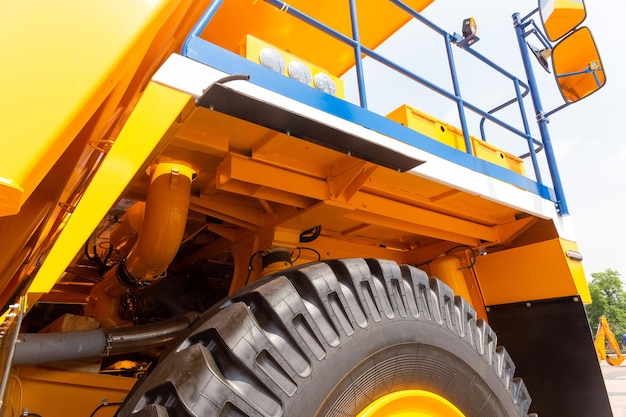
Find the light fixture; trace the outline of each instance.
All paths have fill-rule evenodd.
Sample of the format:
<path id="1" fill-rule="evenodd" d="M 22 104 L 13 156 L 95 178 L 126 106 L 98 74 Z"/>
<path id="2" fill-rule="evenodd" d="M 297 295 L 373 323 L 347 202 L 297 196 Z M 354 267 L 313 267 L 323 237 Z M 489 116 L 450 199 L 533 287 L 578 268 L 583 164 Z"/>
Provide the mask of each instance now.
<path id="1" fill-rule="evenodd" d="M 527 42 L 528 47 L 529 47 L 537 59 L 540 64 L 546 72 L 550 73 L 550 71 L 548 63 L 548 59 L 551 57 L 552 51 L 549 47 L 541 50 L 538 48 Z"/>
<path id="2" fill-rule="evenodd" d="M 458 46 L 465 48 L 469 47 L 478 41 L 479 39 L 476 34 L 477 34 L 477 25 L 474 18 L 470 17 L 463 20 L 462 27 L 462 33 L 463 39 L 458 42 Z"/>
<path id="3" fill-rule="evenodd" d="M 474 18 L 470 17 L 471 18 L 464 19 L 463 24 L 462 33 L 464 38 L 466 38 L 471 35 L 476 35 L 477 33 L 477 25 Z"/>
<path id="4" fill-rule="evenodd" d="M 317 89 L 329 94 L 334 95 L 336 94 L 336 85 L 333 79 L 329 75 L 319 72 L 314 77 L 314 85 Z"/>
<path id="5" fill-rule="evenodd" d="M 267 47 L 262 49 L 259 53 L 259 61 L 262 66 L 269 68 L 279 73 L 284 74 L 286 68 L 286 64 L 284 59 L 280 53 L 274 49 Z"/>
<path id="6" fill-rule="evenodd" d="M 566 252 L 566 256 L 570 259 L 576 261 L 582 261 L 583 259 L 583 257 L 581 253 L 577 251 L 573 250 L 567 250 Z"/>
<path id="7" fill-rule="evenodd" d="M 291 78 L 301 82 L 310 86 L 312 82 L 312 74 L 310 69 L 303 63 L 299 61 L 294 60 L 289 63 L 288 71 Z"/>

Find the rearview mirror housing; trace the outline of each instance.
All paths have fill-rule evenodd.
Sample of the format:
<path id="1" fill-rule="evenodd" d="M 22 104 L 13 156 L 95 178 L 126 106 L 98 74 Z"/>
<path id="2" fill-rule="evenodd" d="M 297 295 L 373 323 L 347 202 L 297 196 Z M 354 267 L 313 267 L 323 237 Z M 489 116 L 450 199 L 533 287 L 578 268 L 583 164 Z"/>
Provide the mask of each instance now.
<path id="1" fill-rule="evenodd" d="M 565 101 L 571 103 L 581 100 L 601 88 L 606 82 L 606 77 L 602 63 L 590 30 L 586 27 L 581 27 L 563 39 L 552 49 L 552 64 L 558 86 Z"/>
<path id="2" fill-rule="evenodd" d="M 561 38 L 582 23 L 586 17 L 586 8 L 583 0 L 539 0 L 539 10 L 545 33 L 549 40 L 553 42 Z"/>

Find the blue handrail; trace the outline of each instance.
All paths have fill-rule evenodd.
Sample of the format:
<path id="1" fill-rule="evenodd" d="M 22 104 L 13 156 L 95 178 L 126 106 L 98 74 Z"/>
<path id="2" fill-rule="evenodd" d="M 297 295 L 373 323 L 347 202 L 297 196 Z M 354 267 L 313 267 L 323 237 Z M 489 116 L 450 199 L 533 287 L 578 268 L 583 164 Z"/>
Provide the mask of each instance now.
<path id="1" fill-rule="evenodd" d="M 454 37 L 427 19 L 422 15 L 399 0 L 391 0 L 391 2 L 399 7 L 413 17 L 426 25 L 441 35 L 446 39 L 448 59 L 451 67 L 451 73 L 455 92 L 451 93 L 426 79 L 376 52 L 360 44 L 355 40 L 327 26 L 279 0 L 264 0 L 268 3 L 301 20 L 340 41 L 354 48 L 359 47 L 361 53 L 355 54 L 357 73 L 357 82 L 359 86 L 359 94 L 361 98 L 365 96 L 364 78 L 361 70 L 359 75 L 358 68 L 362 68 L 362 55 L 365 55 L 388 67 L 414 81 L 426 87 L 440 95 L 457 103 L 460 118 L 466 146 L 466 152 L 471 154 L 472 150 L 465 115 L 466 108 L 520 137 L 525 138 L 527 134 L 465 100 L 461 96 L 458 78 L 454 69 L 454 58 L 452 53 L 451 44 Z M 519 83 L 527 90 L 528 86 L 516 77 L 477 52 L 467 48 L 470 53 L 508 78 Z M 527 117 L 522 113 L 523 118 Z M 353 20 L 357 17 L 353 15 Z"/>
<path id="2" fill-rule="evenodd" d="M 355 62 L 355 66 L 357 78 L 359 97 L 361 107 L 367 108 L 365 81 L 363 66 L 361 57 L 362 55 L 362 47 L 360 42 L 360 38 L 357 13 L 356 0 L 350 0 L 350 10 L 353 38 L 356 44 L 354 48 Z"/>
<path id="3" fill-rule="evenodd" d="M 467 153 L 472 154 L 472 146 L 466 116 L 466 109 L 482 118 L 479 125 L 482 139 L 486 140 L 484 124 L 487 120 L 521 138 L 527 143 L 528 151 L 519 158 L 530 158 L 533 167 L 535 179 L 540 188 L 544 186 L 537 154 L 545 149 L 557 210 L 562 214 L 567 214 L 567 210 L 546 127 L 538 114 L 539 129 L 542 139 L 541 141 L 532 136 L 523 100 L 530 91 L 536 108 L 536 88 L 529 84 L 534 83 L 534 75 L 527 75 L 528 84 L 476 51 L 460 43 L 460 35 L 450 34 L 400 0 L 389 1 L 415 19 L 439 34 L 445 39 L 448 62 L 453 89 L 453 93 L 447 90 L 361 44 L 359 31 L 356 0 L 349 0 L 352 38 L 326 25 L 284 2 L 279 0 L 263 0 L 267 3 L 315 28 L 321 32 L 354 49 L 356 79 L 360 107 L 367 109 L 367 101 L 363 63 L 364 56 L 372 59 L 415 82 L 456 103 L 458 113 Z M 514 97 L 506 102 L 488 111 L 482 109 L 466 100 L 462 96 L 452 49 L 453 43 L 477 59 L 512 81 L 514 89 Z M 184 44 L 182 53 L 187 56 L 189 43 L 199 38 L 201 34 L 225 0 L 214 0 L 205 13 L 195 26 Z M 518 102 L 523 131 L 495 116 L 494 113 Z M 524 27 L 533 25 L 531 32 L 538 32 L 536 26 L 531 19 Z M 538 11 L 535 10 L 523 19 L 517 21 L 523 21 Z M 522 31 L 521 40 L 529 34 Z M 532 70 L 524 62 L 527 72 Z"/>

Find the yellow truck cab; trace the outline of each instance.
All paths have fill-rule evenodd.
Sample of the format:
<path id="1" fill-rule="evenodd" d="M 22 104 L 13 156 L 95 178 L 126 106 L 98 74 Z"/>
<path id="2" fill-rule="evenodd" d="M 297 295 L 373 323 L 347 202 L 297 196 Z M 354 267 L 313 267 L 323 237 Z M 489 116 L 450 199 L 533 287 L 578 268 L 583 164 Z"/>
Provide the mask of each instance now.
<path id="1" fill-rule="evenodd" d="M 584 308 L 591 301 L 547 124 L 549 116 L 603 88 L 607 78 L 588 27 L 583 0 L 540 0 L 535 9 L 513 14 L 512 27 L 518 46 L 520 75 L 512 73 L 479 49 L 476 21 L 468 16 L 452 34 L 424 16 L 431 0 L 290 0 L 135 0 L 117 1 L 41 0 L 0 4 L 0 51 L 7 61 L 0 68 L 0 346 L 0 416 L 238 417 L 247 416 L 612 416 Z M 384 43 L 409 24 L 425 28 L 440 47 L 449 78 L 444 86 L 433 82 L 422 64 L 385 55 Z M 457 68 L 468 58 L 477 64 L 484 90 L 506 83 L 505 99 L 487 107 L 466 95 Z M 544 110 L 535 74 L 542 65 L 551 71 L 563 105 Z M 450 121 L 434 114 L 429 93 L 454 111 Z M 402 94 L 405 85 L 422 89 L 420 94 Z"/>

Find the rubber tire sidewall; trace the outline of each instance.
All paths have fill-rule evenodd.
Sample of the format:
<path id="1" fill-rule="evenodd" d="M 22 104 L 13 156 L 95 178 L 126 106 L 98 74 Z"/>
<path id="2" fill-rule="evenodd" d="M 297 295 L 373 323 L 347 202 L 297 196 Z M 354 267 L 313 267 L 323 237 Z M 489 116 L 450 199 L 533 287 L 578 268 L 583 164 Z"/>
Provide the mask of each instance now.
<path id="1" fill-rule="evenodd" d="M 411 320 L 384 321 L 356 333 L 325 358 L 324 362 L 299 390 L 297 397 L 286 407 L 285 416 L 305 416 L 317 409 L 315 416 L 335 416 L 356 415 L 369 403 L 387 393 L 403 389 L 423 389 L 440 395 L 454 404 L 468 416 L 519 416 L 519 412 L 510 399 L 510 395 L 490 365 L 474 349 L 455 334 L 435 323 Z M 396 373 L 375 371 L 385 360 L 403 372 L 402 378 Z M 359 393 L 356 398 L 345 398 L 350 389 Z M 350 404 L 346 409 L 346 401 Z"/>

